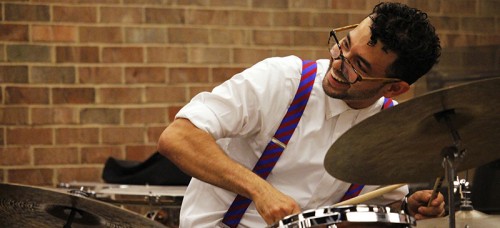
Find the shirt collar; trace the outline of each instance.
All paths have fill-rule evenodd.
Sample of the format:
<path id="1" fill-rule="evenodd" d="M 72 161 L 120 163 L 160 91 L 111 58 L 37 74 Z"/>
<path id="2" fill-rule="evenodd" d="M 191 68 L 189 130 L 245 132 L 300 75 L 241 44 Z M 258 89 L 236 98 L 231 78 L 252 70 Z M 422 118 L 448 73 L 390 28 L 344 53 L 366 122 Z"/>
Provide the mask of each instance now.
<path id="1" fill-rule="evenodd" d="M 356 110 L 351 108 L 342 100 L 333 98 L 327 98 L 326 100 L 325 98 L 326 108 L 325 119 L 329 119 L 349 110 Z M 381 110 L 383 104 L 384 98 L 385 97 L 382 97 L 379 99 L 371 105 L 367 107 L 362 109 L 358 109 L 359 112 L 360 110 L 360 115 L 364 117 L 363 119 L 376 113 Z"/>

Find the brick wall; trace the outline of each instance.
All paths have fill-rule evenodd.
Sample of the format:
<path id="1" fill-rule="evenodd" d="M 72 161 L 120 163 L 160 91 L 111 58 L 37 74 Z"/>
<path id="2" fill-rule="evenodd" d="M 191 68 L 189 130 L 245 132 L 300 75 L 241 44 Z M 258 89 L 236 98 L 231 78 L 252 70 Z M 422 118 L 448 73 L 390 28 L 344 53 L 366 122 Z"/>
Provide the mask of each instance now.
<path id="1" fill-rule="evenodd" d="M 306 59 L 327 58 L 326 43 L 329 30 L 334 27 L 358 22 L 369 13 L 376 0 L 159 0 L 0 0 L 0 146 L 0 181 L 33 185 L 50 186 L 73 180 L 99 182 L 104 161 L 110 156 L 141 161 L 154 152 L 159 135 L 182 105 L 198 92 L 209 90 L 235 73 L 267 57 L 294 54 Z M 498 46 L 500 42 L 499 0 L 408 0 L 403 2 L 422 8 L 429 13 L 441 36 L 444 49 L 443 61 L 437 68 L 453 67 L 458 62 L 475 66 L 475 60 L 469 56 L 478 47 Z M 497 67 L 499 58 L 498 51 L 491 53 L 493 60 L 482 61 L 482 66 Z M 464 47 L 468 49 L 449 51 Z"/>

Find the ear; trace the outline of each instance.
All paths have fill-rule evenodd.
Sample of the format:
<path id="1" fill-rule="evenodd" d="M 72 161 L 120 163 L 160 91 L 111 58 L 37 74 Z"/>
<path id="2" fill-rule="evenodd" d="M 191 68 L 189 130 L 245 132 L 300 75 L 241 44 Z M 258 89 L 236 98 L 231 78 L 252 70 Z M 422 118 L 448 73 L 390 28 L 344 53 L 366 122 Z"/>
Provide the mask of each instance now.
<path id="1" fill-rule="evenodd" d="M 385 88 L 384 96 L 389 98 L 397 96 L 406 92 L 410 89 L 410 85 L 406 82 L 402 81 L 399 82 L 391 83 L 387 85 L 386 90 Z"/>

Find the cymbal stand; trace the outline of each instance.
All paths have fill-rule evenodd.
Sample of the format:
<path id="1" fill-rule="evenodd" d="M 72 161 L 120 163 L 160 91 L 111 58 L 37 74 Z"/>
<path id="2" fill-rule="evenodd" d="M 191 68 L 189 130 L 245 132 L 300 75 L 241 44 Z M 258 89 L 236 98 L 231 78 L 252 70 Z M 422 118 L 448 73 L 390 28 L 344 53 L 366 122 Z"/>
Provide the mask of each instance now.
<path id="1" fill-rule="evenodd" d="M 448 185 L 448 197 L 449 219 L 449 228 L 455 228 L 455 219 L 454 196 L 454 180 L 456 169 L 461 161 L 462 161 L 466 151 L 462 144 L 461 139 L 450 118 L 451 116 L 455 115 L 454 110 L 447 110 L 434 114 L 434 116 L 438 121 L 443 123 L 447 126 L 449 130 L 453 140 L 453 146 L 444 147 L 441 152 L 441 154 L 443 157 L 443 162 L 442 164 L 445 169 Z"/>

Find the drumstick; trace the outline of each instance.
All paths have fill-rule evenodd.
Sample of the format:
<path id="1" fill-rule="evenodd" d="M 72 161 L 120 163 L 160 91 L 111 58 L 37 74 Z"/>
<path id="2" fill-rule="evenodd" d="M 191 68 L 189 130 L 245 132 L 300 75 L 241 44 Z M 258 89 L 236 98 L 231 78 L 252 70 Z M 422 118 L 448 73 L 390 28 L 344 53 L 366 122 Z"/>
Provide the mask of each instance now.
<path id="1" fill-rule="evenodd" d="M 407 184 L 395 184 L 393 185 L 387 186 L 367 193 L 338 203 L 333 205 L 334 206 L 351 205 L 358 204 L 365 201 L 369 200 L 382 195 L 386 193 L 390 192 L 403 186 Z"/>
<path id="2" fill-rule="evenodd" d="M 427 207 L 430 207 L 432 202 L 437 196 L 439 192 L 439 188 L 440 189 L 443 182 L 444 177 L 438 177 L 435 182 L 433 190 L 431 197 L 428 202 Z"/>

